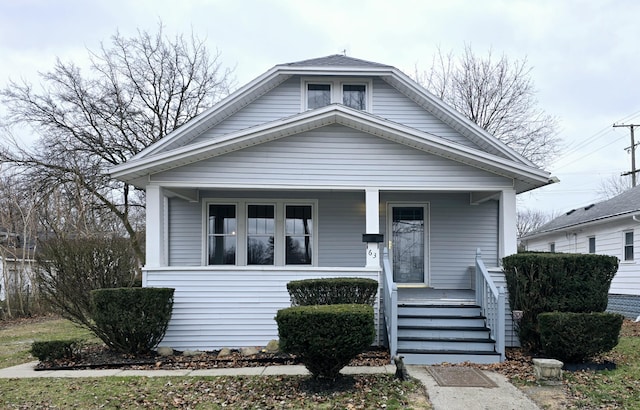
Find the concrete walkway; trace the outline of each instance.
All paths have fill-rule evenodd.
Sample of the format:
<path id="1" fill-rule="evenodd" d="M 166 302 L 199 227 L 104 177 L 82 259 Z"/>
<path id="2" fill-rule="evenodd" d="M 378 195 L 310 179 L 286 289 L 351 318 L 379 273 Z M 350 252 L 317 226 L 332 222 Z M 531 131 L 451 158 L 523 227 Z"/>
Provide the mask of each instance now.
<path id="1" fill-rule="evenodd" d="M 425 366 L 410 365 L 406 368 L 410 376 L 415 378 L 422 382 L 426 388 L 430 400 L 435 410 L 539 410 L 538 406 L 520 390 L 508 382 L 504 376 L 493 372 L 483 372 L 496 383 L 498 387 L 489 388 L 469 387 L 440 387 L 427 371 Z M 309 373 L 305 367 L 300 365 L 290 366 L 275 366 L 232 368 L 185 370 L 123 370 L 119 369 L 97 370 L 56 370 L 34 371 L 35 365 L 39 362 L 32 362 L 0 370 L 0 378 L 93 378 L 111 376 L 165 377 L 170 376 L 182 377 L 187 376 L 250 376 L 283 375 L 308 375 Z M 366 374 L 395 373 L 395 365 L 372 367 L 345 367 L 341 372 L 345 374 Z"/>

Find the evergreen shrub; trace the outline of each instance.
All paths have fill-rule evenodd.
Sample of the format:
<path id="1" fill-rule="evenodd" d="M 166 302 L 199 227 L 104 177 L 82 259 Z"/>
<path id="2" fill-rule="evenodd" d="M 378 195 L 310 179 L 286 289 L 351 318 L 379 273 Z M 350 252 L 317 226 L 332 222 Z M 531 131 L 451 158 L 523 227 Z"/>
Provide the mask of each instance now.
<path id="1" fill-rule="evenodd" d="M 39 341 L 33 341 L 31 348 L 30 353 L 35 357 L 42 362 L 49 362 L 61 359 L 72 358 L 77 353 L 81 346 L 82 341 L 78 339 L 69 339 L 65 340 Z"/>
<path id="2" fill-rule="evenodd" d="M 165 334 L 172 312 L 174 288 L 113 288 L 111 289 L 99 289 L 91 292 L 92 308 L 92 315 L 96 329 L 96 335 L 109 347 L 119 352 L 134 354 L 142 354 L 150 352 L 161 342 Z"/>
<path id="3" fill-rule="evenodd" d="M 313 378 L 336 379 L 339 375 L 339 371 L 360 353 L 368 349 L 372 344 L 375 338 L 374 314 L 372 306 L 361 304 L 341 304 L 331 305 L 297 306 L 279 310 L 275 319 L 278 325 L 280 348 L 284 352 L 296 355 L 311 373 Z"/>
<path id="4" fill-rule="evenodd" d="M 522 347 L 536 353 L 541 348 L 538 321 L 538 314 L 546 312 L 572 312 L 579 313 L 602 312 L 606 309 L 610 284 L 618 268 L 618 259 L 612 256 L 588 254 L 536 253 L 521 253 L 502 258 L 509 294 L 510 309 L 523 311 L 523 316 L 517 326 Z"/>
<path id="5" fill-rule="evenodd" d="M 538 316 L 542 350 L 546 356 L 560 360 L 566 363 L 578 363 L 602 353 L 610 351 L 618 344 L 620 331 L 623 321 L 623 316 L 619 314 L 602 312 L 587 313 L 555 312 L 543 313 Z"/>
<path id="6" fill-rule="evenodd" d="M 376 298 L 378 287 L 378 282 L 372 279 L 352 277 L 354 278 L 333 278 L 311 279 L 292 281 L 287 284 L 287 289 L 290 295 L 292 306 L 329 305 L 336 304 L 365 304 L 373 306 Z"/>

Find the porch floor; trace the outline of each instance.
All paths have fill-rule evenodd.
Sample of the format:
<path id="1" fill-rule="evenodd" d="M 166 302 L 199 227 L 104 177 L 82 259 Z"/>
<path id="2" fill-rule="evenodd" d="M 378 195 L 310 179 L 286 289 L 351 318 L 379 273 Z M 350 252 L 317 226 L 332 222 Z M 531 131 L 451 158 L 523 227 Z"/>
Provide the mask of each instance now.
<path id="1" fill-rule="evenodd" d="M 411 304 L 423 304 L 427 305 L 434 304 L 453 304 L 460 305 L 475 304 L 475 291 L 468 289 L 439 289 L 420 287 L 398 287 L 398 303 Z"/>

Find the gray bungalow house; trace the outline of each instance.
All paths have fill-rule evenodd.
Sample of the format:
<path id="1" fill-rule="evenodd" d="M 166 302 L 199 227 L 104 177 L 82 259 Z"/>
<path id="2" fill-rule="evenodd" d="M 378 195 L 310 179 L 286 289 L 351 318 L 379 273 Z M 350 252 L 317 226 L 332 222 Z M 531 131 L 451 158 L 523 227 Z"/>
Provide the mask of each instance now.
<path id="1" fill-rule="evenodd" d="M 608 310 L 633 318 L 640 316 L 640 275 L 639 252 L 635 250 L 640 248 L 640 186 L 636 186 L 608 200 L 571 210 L 549 222 L 545 225 L 521 238 L 522 243 L 527 250 L 603 254 L 617 257 L 620 261 L 618 270 L 610 286 Z"/>
<path id="2" fill-rule="evenodd" d="M 163 286 L 176 288 L 173 316 L 162 344 L 179 349 L 217 349 L 223 347 L 260 346 L 277 337 L 276 311 L 290 304 L 285 284 L 294 279 L 357 276 L 379 280 L 380 297 L 376 307 L 379 343 L 389 346 L 392 353 L 404 354 L 407 364 L 463 361 L 494 362 L 503 359 L 504 345 L 517 342 L 512 336 L 503 291 L 504 279 L 497 268 L 502 257 L 516 252 L 516 195 L 550 183 L 550 175 L 444 104 L 395 67 L 339 55 L 275 66 L 207 111 L 110 172 L 112 176 L 147 191 L 146 263 L 143 275 L 143 286 Z"/>

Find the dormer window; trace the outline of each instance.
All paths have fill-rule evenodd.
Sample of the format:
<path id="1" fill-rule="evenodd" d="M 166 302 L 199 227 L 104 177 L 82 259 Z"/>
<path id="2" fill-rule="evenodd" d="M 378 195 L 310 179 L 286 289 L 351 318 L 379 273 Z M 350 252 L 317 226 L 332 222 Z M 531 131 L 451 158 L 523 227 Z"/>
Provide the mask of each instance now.
<path id="1" fill-rule="evenodd" d="M 320 108 L 333 103 L 339 103 L 352 108 L 365 111 L 369 110 L 371 94 L 371 83 L 369 80 L 355 79 L 330 79 L 326 78 L 316 79 L 303 79 L 303 99 L 304 105 L 301 109 L 306 110 Z"/>
<path id="2" fill-rule="evenodd" d="M 307 86 L 307 108 L 312 109 L 319 108 L 331 104 L 331 84 L 323 84 L 309 83 Z"/>

